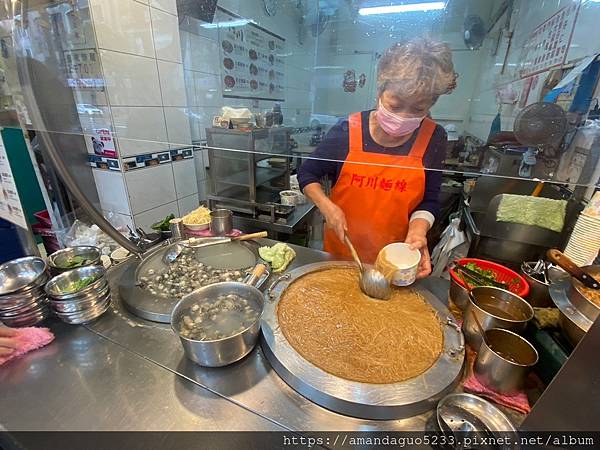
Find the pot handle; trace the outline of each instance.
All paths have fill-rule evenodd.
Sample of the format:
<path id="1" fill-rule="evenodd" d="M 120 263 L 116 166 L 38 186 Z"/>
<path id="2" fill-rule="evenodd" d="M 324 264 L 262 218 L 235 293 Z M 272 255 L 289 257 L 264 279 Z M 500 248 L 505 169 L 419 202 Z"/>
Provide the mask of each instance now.
<path id="1" fill-rule="evenodd" d="M 263 232 L 258 232 L 249 234 L 241 235 L 242 236 L 232 238 L 232 240 L 239 241 L 244 241 L 253 239 L 264 238 L 268 237 L 268 232 L 266 231 L 261 231 Z"/>
<path id="2" fill-rule="evenodd" d="M 267 269 L 266 265 L 264 264 L 260 263 L 256 265 L 247 281 L 246 282 L 247 285 L 254 286 L 257 282 L 260 279 Z"/>
<path id="3" fill-rule="evenodd" d="M 455 358 L 465 350 L 465 343 L 464 336 L 462 332 L 461 328 L 452 318 L 448 317 L 446 319 L 446 325 L 452 328 L 457 332 L 459 339 L 459 347 L 450 349 L 449 348 L 448 353 L 451 357 Z"/>
<path id="4" fill-rule="evenodd" d="M 551 249 L 547 251 L 547 258 L 559 266 L 572 276 L 578 280 L 588 288 L 596 289 L 600 289 L 600 283 L 571 260 L 568 256 L 556 249 Z"/>
<path id="5" fill-rule="evenodd" d="M 274 299 L 273 291 L 278 284 L 282 281 L 287 280 L 291 278 L 291 276 L 289 273 L 283 275 L 273 282 L 266 292 L 269 299 L 272 300 Z"/>

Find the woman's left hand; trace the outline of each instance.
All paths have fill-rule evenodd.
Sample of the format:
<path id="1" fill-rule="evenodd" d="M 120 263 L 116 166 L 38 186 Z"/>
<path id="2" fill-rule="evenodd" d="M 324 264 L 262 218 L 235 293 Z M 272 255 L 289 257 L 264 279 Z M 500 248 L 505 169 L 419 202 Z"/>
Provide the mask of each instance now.
<path id="1" fill-rule="evenodd" d="M 430 255 L 428 250 L 426 234 L 422 233 L 421 230 L 410 230 L 410 229 L 404 242 L 410 245 L 411 249 L 418 249 L 421 253 L 421 259 L 419 263 L 417 275 L 417 279 L 426 278 L 432 271 Z"/>

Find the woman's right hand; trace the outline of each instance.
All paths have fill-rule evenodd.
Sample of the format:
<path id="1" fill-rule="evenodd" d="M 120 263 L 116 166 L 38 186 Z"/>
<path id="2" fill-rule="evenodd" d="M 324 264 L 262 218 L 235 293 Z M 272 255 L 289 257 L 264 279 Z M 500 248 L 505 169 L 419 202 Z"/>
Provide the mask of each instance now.
<path id="1" fill-rule="evenodd" d="M 0 356 L 7 356 L 13 353 L 18 347 L 18 343 L 16 337 L 17 333 L 16 330 L 0 325 Z"/>
<path id="2" fill-rule="evenodd" d="M 333 230 L 340 241 L 344 242 L 345 234 L 348 228 L 345 215 L 342 209 L 329 200 L 329 204 L 321 210 L 328 226 Z"/>

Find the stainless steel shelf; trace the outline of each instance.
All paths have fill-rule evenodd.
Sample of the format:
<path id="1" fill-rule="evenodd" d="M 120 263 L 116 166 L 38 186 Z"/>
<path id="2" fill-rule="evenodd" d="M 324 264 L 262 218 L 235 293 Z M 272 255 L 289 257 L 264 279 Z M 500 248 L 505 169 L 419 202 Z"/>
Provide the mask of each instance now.
<path id="1" fill-rule="evenodd" d="M 277 169 L 271 169 L 259 167 L 255 167 L 255 186 L 260 186 L 274 179 L 284 176 L 287 170 Z M 250 187 L 251 185 L 248 171 L 242 171 L 214 180 L 218 184 L 225 184 Z"/>

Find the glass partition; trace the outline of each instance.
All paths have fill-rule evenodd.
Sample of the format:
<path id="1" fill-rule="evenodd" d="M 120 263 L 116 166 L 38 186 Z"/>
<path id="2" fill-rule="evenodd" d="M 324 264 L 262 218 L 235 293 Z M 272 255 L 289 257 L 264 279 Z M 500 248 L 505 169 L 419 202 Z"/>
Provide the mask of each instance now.
<path id="1" fill-rule="evenodd" d="M 75 180 L 102 212 L 133 228 L 146 228 L 171 213 L 182 216 L 207 200 L 271 222 L 287 218 L 281 191 L 320 183 L 324 177 L 323 192 L 335 191 L 340 179 L 363 200 L 409 196 L 406 220 L 422 207 L 443 228 L 478 179 L 480 195 L 470 200 L 475 213 L 484 213 L 496 193 L 531 194 L 538 186 L 543 197 L 572 200 L 581 208 L 597 187 L 600 174 L 598 80 L 600 36 L 595 24 L 600 17 L 600 3 L 592 0 L 447 0 L 443 1 L 311 0 L 71 0 L 4 2 L 2 53 L 6 78 L 22 125 L 36 134 L 45 133 L 67 162 Z"/>

